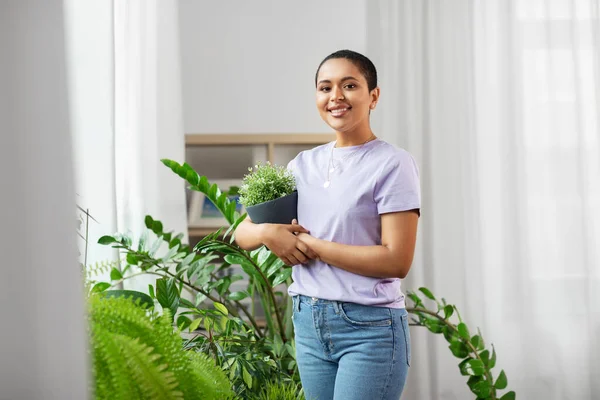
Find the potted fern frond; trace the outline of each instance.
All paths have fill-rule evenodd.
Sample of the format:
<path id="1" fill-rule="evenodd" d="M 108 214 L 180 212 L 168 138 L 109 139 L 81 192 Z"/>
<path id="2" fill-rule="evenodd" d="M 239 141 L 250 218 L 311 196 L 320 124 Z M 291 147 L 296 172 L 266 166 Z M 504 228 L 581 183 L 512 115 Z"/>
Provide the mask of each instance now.
<path id="1" fill-rule="evenodd" d="M 284 167 L 275 165 L 268 162 L 265 165 L 260 163 L 249 169 L 249 173 L 244 176 L 242 184 L 239 191 L 239 203 L 245 206 L 247 214 L 254 223 L 267 223 L 290 224 L 293 219 L 297 219 L 297 194 L 295 178 L 292 173 Z"/>

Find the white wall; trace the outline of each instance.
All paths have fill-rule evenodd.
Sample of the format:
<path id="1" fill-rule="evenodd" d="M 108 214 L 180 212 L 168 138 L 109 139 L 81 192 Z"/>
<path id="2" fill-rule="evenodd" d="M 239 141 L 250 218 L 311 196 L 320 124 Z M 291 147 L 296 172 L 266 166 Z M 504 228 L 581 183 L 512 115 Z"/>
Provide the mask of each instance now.
<path id="1" fill-rule="evenodd" d="M 13 0 L 0 2 L 0 126 L 0 181 L 2 185 L 0 200 L 0 219 L 3 223 L 0 238 L 0 327 L 0 399 L 21 400 L 87 399 L 88 383 L 87 337 L 84 320 L 84 299 L 75 243 L 75 199 L 69 123 L 63 23 L 63 0 Z"/>
<path id="2" fill-rule="evenodd" d="M 272 0 L 208 2 L 192 0 L 184 0 L 180 3 L 180 26 L 184 122 L 185 133 L 275 133 L 288 132 L 313 133 L 330 132 L 329 128 L 320 118 L 314 104 L 314 75 L 321 60 L 334 51 L 345 48 L 361 52 L 366 51 L 366 0 L 349 0 L 286 2 Z"/>

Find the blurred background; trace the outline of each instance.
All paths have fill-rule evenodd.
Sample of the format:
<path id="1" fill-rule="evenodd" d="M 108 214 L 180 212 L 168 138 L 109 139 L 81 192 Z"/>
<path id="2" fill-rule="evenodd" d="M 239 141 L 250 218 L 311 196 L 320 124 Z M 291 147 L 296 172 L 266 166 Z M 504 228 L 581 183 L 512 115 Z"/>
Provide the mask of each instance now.
<path id="1" fill-rule="evenodd" d="M 600 0 L 347 0 L 287 2 L 268 0 L 215 2 L 184 0 L 79 1 L 75 0 L 10 0 L 0 3 L 0 94 L 2 221 L 7 221 L 1 242 L 3 274 L 0 284 L 0 399 L 86 399 L 84 324 L 79 277 L 69 273 L 77 268 L 77 240 L 71 221 L 75 204 L 89 210 L 97 222 L 90 224 L 90 241 L 118 231 L 139 234 L 149 213 L 193 243 L 206 232 L 188 216 L 192 200 L 180 179 L 158 161 L 163 158 L 189 162 L 203 175 L 228 182 L 239 179 L 249 165 L 268 158 L 282 165 L 303 149 L 328 141 L 332 133 L 319 117 L 314 102 L 314 75 L 321 60 L 338 49 L 351 49 L 367 55 L 378 69 L 381 100 L 371 119 L 374 132 L 382 139 L 408 150 L 419 163 L 423 200 L 416 257 L 404 289 L 426 287 L 457 306 L 468 324 L 479 328 L 498 353 L 498 367 L 504 370 L 519 399 L 570 400 L 596 399 L 600 390 L 600 168 Z M 473 398 L 444 340 L 420 328 L 412 329 L 413 344 L 411 372 L 403 398 L 442 400 Z M 118 257 L 112 248 L 90 247 L 87 263 Z M 148 286 L 142 279 L 130 283 L 132 288 Z"/>

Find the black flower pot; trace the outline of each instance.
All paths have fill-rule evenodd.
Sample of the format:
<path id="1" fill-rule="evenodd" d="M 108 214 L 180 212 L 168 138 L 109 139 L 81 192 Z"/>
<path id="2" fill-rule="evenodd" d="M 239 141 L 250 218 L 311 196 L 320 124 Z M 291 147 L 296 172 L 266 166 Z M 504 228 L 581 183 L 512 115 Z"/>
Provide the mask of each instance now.
<path id="1" fill-rule="evenodd" d="M 246 207 L 246 211 L 253 223 L 261 224 L 262 223 L 291 224 L 292 220 L 297 218 L 297 206 L 298 194 L 296 190 L 295 192 L 277 199 L 251 206 Z"/>

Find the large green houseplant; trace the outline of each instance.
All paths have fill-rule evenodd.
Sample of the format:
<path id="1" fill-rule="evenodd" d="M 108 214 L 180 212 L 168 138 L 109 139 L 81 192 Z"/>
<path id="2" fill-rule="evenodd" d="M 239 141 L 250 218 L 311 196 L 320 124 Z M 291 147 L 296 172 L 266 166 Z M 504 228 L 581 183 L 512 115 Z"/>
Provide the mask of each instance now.
<path id="1" fill-rule="evenodd" d="M 201 191 L 214 203 L 231 225 L 227 230 L 221 229 L 205 237 L 192 249 L 181 241 L 182 236 L 165 231 L 161 222 L 147 216 L 145 221 L 148 231 L 136 244 L 126 235 L 104 236 L 99 243 L 120 248 L 124 256 L 124 268 L 112 268 L 110 283 L 98 282 L 94 288 L 105 290 L 139 274 L 151 274 L 157 276 L 156 285 L 149 286 L 149 294 L 173 315 L 177 314 L 175 321 L 179 329 L 186 330 L 193 336 L 183 344 L 188 349 L 202 352 L 213 357 L 229 377 L 238 398 L 253 399 L 261 398 L 269 387 L 288 387 L 294 396 L 301 397 L 294 347 L 291 300 L 280 284 L 291 284 L 291 270 L 265 247 L 249 252 L 241 249 L 234 242 L 235 228 L 247 217 L 236 212 L 236 203 L 228 200 L 227 195 L 186 164 L 181 165 L 173 160 L 161 160 L 164 164 L 188 183 L 191 189 Z M 472 334 L 455 306 L 435 297 L 426 287 L 409 293 L 407 308 L 412 318 L 411 325 L 424 327 L 433 333 L 441 334 L 449 344 L 449 349 L 460 361 L 458 366 L 461 374 L 468 378 L 467 384 L 477 399 L 508 400 L 515 398 L 515 392 L 499 393 L 507 387 L 506 375 L 503 370 L 495 378 L 496 354 L 494 348 L 486 346 L 482 333 Z M 244 276 L 228 274 L 231 265 L 240 265 L 249 283 L 244 291 L 231 291 L 231 284 Z M 254 301 L 257 297 L 264 312 L 265 324 L 258 322 Z M 157 254 L 159 248 L 165 245 L 169 248 L 164 254 Z M 185 299 L 185 291 L 193 295 L 193 301 Z M 243 303 L 251 299 L 250 305 Z"/>

